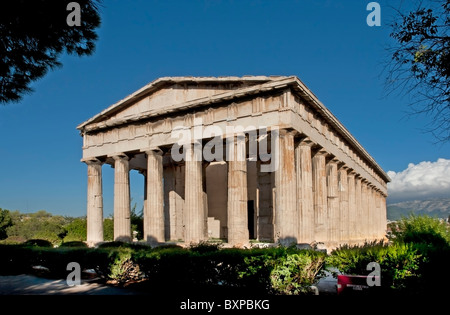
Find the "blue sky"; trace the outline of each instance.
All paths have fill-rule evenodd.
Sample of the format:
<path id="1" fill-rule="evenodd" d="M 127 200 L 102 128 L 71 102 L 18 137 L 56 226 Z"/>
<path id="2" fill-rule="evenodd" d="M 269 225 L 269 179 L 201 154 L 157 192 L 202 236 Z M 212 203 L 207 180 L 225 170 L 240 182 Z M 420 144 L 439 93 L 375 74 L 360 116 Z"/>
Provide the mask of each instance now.
<path id="1" fill-rule="evenodd" d="M 391 43 L 389 22 L 392 15 L 390 5 L 396 7 L 401 1 L 378 1 L 381 6 L 381 27 L 369 27 L 366 23 L 368 1 L 327 0 L 309 1 L 249 1 L 132 1 L 106 0 L 101 9 L 102 24 L 95 54 L 87 57 L 62 56 L 63 67 L 51 72 L 33 85 L 35 92 L 27 96 L 19 103 L 0 107 L 0 208 L 32 212 L 43 209 L 56 214 L 79 216 L 86 215 L 86 165 L 80 162 L 82 139 L 75 126 L 150 82 L 161 76 L 296 75 L 308 86 L 378 162 L 385 171 L 402 172 L 410 165 L 450 158 L 450 144 L 436 145 L 432 136 L 423 132 L 429 118 L 425 116 L 407 117 L 409 98 L 386 94 L 384 87 L 383 65 L 389 57 L 385 48 Z M 104 165 L 104 211 L 106 216 L 113 212 L 113 169 Z M 143 177 L 135 172 L 131 172 L 131 191 L 133 199 L 141 208 L 143 192 Z"/>

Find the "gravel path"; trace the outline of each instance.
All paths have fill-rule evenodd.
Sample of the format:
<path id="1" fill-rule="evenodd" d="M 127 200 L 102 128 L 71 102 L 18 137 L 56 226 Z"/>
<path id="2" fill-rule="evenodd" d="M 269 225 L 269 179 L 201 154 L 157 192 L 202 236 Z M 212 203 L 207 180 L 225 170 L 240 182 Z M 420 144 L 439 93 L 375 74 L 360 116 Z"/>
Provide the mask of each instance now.
<path id="1" fill-rule="evenodd" d="M 6 276 L 0 276 L 0 295 L 136 295 L 134 291 L 116 287 L 113 287 L 97 283 L 82 281 L 80 285 L 69 287 L 65 280 L 48 279 L 26 274 L 22 275 Z"/>

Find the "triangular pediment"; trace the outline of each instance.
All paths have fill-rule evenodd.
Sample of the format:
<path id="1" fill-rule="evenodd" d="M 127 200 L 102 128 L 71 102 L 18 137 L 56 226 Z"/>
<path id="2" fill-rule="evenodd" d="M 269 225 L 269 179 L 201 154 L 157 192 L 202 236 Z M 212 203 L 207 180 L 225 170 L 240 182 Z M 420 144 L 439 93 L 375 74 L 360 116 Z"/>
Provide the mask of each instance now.
<path id="1" fill-rule="evenodd" d="M 168 77 L 155 80 L 117 103 L 112 105 L 103 111 L 78 126 L 77 129 L 84 130 L 86 126 L 98 124 L 108 125 L 108 121 L 124 121 L 138 117 L 143 117 L 147 116 L 151 113 L 159 112 L 163 113 L 167 109 L 176 109 L 179 104 L 180 108 L 183 104 L 216 97 L 227 93 L 244 89 L 270 82 L 282 80 L 291 77 L 271 76 L 247 76 L 243 77 Z"/>

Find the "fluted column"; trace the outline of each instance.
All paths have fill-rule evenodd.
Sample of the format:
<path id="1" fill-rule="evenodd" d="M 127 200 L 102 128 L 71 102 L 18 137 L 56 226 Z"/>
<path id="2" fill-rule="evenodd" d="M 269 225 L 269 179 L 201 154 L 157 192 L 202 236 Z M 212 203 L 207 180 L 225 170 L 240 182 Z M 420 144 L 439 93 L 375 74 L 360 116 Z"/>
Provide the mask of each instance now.
<path id="1" fill-rule="evenodd" d="M 359 241 L 364 240 L 364 222 L 363 217 L 362 196 L 362 178 L 358 175 L 359 176 L 355 176 L 355 201 L 356 223 L 354 229 L 355 235 L 355 239 Z"/>
<path id="2" fill-rule="evenodd" d="M 204 234 L 205 230 L 204 223 L 205 225 L 203 197 L 203 180 L 202 155 L 200 143 L 195 144 L 193 143 L 187 146 L 189 147 L 186 153 L 185 176 L 185 207 L 184 211 L 185 239 L 185 243 L 197 243 L 206 238 Z"/>
<path id="3" fill-rule="evenodd" d="M 114 175 L 114 240 L 119 241 L 131 241 L 132 239 L 131 233 L 130 210 L 130 196 L 129 173 L 129 157 L 125 155 L 117 155 L 113 157 L 115 161 L 114 166 L 115 170 Z"/>
<path id="4" fill-rule="evenodd" d="M 376 211 L 377 222 L 376 237 L 378 239 L 382 239 L 384 238 L 383 227 L 382 219 L 381 206 L 381 194 L 379 190 L 377 190 L 375 191 L 376 205 L 375 203 Z"/>
<path id="5" fill-rule="evenodd" d="M 358 206 L 357 202 L 358 196 L 360 197 L 360 190 L 358 195 L 355 179 L 356 172 L 350 171 L 348 175 L 349 202 L 348 213 L 348 226 L 347 230 L 348 232 L 348 236 L 347 240 L 351 241 L 351 242 L 356 240 L 359 238 L 358 233 Z"/>
<path id="6" fill-rule="evenodd" d="M 362 224 L 363 229 L 362 230 L 363 240 L 370 240 L 369 229 L 370 220 L 369 217 L 369 208 L 368 187 L 367 182 L 368 181 L 364 180 L 361 183 L 361 194 Z"/>
<path id="7" fill-rule="evenodd" d="M 298 224 L 299 228 L 299 243 L 310 243 L 314 241 L 314 202 L 312 182 L 312 163 L 311 148 L 313 144 L 309 138 L 304 138 L 298 145 L 295 150 L 295 154 L 297 182 L 297 203 L 299 218 Z"/>
<path id="8" fill-rule="evenodd" d="M 376 234 L 377 226 L 377 220 L 376 216 L 375 201 L 374 188 L 371 184 L 368 191 L 369 193 L 369 218 L 370 222 L 369 227 L 369 234 L 371 239 L 375 239 L 377 238 Z"/>
<path id="9" fill-rule="evenodd" d="M 232 143 L 233 148 L 231 149 L 228 164 L 228 188 L 227 215 L 228 237 L 228 243 L 232 245 L 243 245 L 249 243 L 248 217 L 247 210 L 248 191 L 247 182 L 247 173 L 246 146 L 245 137 L 235 137 Z"/>
<path id="10" fill-rule="evenodd" d="M 99 242 L 103 242 L 103 207 L 102 184 L 102 162 L 96 159 L 83 161 L 88 165 L 87 197 L 87 241 L 90 245 L 94 245 Z"/>
<path id="11" fill-rule="evenodd" d="M 163 175 L 162 151 L 156 149 L 154 150 L 149 150 L 145 152 L 147 156 L 147 190 L 146 188 L 147 194 L 146 201 L 147 205 L 144 210 L 144 240 L 151 243 L 165 242 L 165 237 L 164 206 Z"/>
<path id="12" fill-rule="evenodd" d="M 351 185 L 348 172 L 348 168 L 344 165 L 339 168 L 338 172 L 339 202 L 339 228 L 340 232 L 339 239 L 340 241 L 344 241 L 348 240 L 349 236 L 349 214 L 350 186 Z M 354 181 L 352 187 L 352 194 L 354 194 Z M 353 197 L 352 201 L 354 200 L 354 196 Z"/>
<path id="13" fill-rule="evenodd" d="M 380 194 L 380 212 L 381 222 L 380 222 L 382 238 L 384 238 L 386 237 L 387 229 L 387 217 L 386 200 L 386 196 L 382 194 Z"/>
<path id="14" fill-rule="evenodd" d="M 314 210 L 315 220 L 314 224 L 315 228 L 315 240 L 318 242 L 323 242 L 327 240 L 326 222 L 327 220 L 327 187 L 326 164 L 326 158 L 327 152 L 324 150 L 318 150 L 314 155 L 312 159 L 313 179 Z"/>
<path id="15" fill-rule="evenodd" d="M 298 226 L 297 197 L 297 181 L 295 165 L 294 142 L 294 133 L 286 130 L 281 130 L 279 137 L 279 153 L 275 152 L 279 158 L 279 164 L 275 172 L 276 201 L 275 216 L 275 241 L 279 241 L 282 245 L 289 245 L 298 241 Z"/>
<path id="16" fill-rule="evenodd" d="M 338 159 L 332 159 L 326 164 L 327 180 L 327 218 L 326 222 L 327 236 L 328 241 L 335 242 L 339 241 L 340 235 L 339 208 L 339 200 L 338 177 Z"/>

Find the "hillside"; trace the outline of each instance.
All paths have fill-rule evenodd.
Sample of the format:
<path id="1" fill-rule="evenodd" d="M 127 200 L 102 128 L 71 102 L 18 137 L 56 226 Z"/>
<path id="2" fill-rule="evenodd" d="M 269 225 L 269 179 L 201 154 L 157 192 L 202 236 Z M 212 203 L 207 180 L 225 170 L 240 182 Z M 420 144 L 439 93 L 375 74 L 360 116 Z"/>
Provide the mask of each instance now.
<path id="1" fill-rule="evenodd" d="M 412 212 L 413 213 L 419 215 L 424 215 L 424 214 L 440 218 L 448 218 L 450 214 L 450 198 L 441 198 L 439 199 L 423 200 L 405 201 L 387 205 L 387 218 L 390 220 L 397 220 L 401 218 L 401 216 L 405 216 Z"/>

